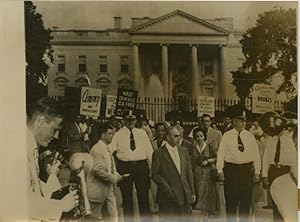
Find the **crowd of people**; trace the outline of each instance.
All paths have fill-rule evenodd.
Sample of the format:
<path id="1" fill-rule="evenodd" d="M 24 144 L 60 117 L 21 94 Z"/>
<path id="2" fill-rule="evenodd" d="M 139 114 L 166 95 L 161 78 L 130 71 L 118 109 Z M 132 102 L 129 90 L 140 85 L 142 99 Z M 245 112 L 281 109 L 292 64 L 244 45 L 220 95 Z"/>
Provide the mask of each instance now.
<path id="1" fill-rule="evenodd" d="M 222 217 L 222 210 L 228 221 L 250 221 L 255 212 L 257 202 L 266 202 L 266 208 L 273 208 L 274 221 L 297 222 L 297 203 L 288 198 L 290 204 L 281 204 L 290 195 L 281 196 L 286 188 L 297 191 L 297 148 L 296 123 L 287 123 L 287 119 L 274 112 L 265 113 L 258 121 L 247 122 L 246 110 L 241 106 L 234 106 L 224 119 L 224 127 L 220 130 L 213 122 L 211 116 L 205 114 L 198 118 L 198 124 L 188 132 L 180 119 L 156 123 L 136 114 L 133 110 L 124 110 L 123 117 L 113 117 L 106 121 L 100 122 L 77 115 L 71 122 L 63 123 L 64 110 L 59 103 L 48 98 L 42 98 L 28 116 L 27 127 L 27 145 L 28 157 L 30 218 L 41 220 L 64 220 L 64 214 L 69 212 L 81 203 L 82 195 L 72 189 L 59 199 L 52 199 L 54 191 L 62 190 L 62 165 L 67 166 L 63 169 L 68 172 L 70 161 L 75 154 L 82 163 L 82 155 L 88 155 L 91 161 L 85 158 L 87 165 L 82 167 L 85 173 L 83 186 L 89 206 L 83 217 L 87 221 L 122 221 L 129 222 L 137 219 L 137 214 L 140 221 L 152 221 L 153 217 L 163 221 L 192 221 L 192 210 L 198 211 L 196 221 L 208 221 L 213 218 Z M 55 151 L 54 160 L 48 164 L 44 164 L 43 158 L 48 151 Z M 61 153 L 65 161 L 57 158 Z M 119 188 L 120 197 L 116 194 Z M 121 202 L 121 213 L 118 206 Z"/>

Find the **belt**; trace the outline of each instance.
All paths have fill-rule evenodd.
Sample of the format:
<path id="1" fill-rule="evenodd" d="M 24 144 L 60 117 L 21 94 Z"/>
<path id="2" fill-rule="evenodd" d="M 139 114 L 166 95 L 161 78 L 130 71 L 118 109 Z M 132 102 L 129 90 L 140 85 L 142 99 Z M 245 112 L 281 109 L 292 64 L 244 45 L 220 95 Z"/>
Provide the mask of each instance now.
<path id="1" fill-rule="evenodd" d="M 130 161 L 124 161 L 119 159 L 117 160 L 123 163 L 129 163 L 134 164 L 141 163 L 147 161 L 147 159 L 142 160 Z"/>
<path id="2" fill-rule="evenodd" d="M 251 162 L 239 164 L 229 162 L 225 162 L 225 165 L 234 167 L 238 167 L 251 166 L 253 165 L 253 162 Z"/>
<path id="3" fill-rule="evenodd" d="M 271 164 L 270 167 L 273 167 L 279 169 L 283 168 L 284 170 L 284 168 L 289 169 L 290 169 L 290 166 L 286 165 L 276 164 Z"/>

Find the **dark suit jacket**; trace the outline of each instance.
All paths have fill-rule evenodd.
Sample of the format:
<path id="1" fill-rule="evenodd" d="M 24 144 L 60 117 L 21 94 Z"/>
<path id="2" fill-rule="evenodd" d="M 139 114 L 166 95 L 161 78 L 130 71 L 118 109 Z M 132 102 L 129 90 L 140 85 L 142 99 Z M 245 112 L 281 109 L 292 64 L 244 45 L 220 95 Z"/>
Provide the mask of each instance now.
<path id="1" fill-rule="evenodd" d="M 191 162 L 187 148 L 181 147 L 178 148 L 180 158 L 181 170 L 181 175 L 178 171 L 165 145 L 154 152 L 152 158 L 152 177 L 153 181 L 157 184 L 158 188 L 157 195 L 157 203 L 177 203 L 178 205 L 191 204 L 192 202 L 192 195 L 195 195 L 194 188 L 193 175 L 192 171 Z"/>
<path id="2" fill-rule="evenodd" d="M 76 122 L 72 122 L 67 128 L 67 144 L 69 148 L 71 156 L 73 153 L 82 152 L 89 152 L 89 146 L 88 142 L 83 140 L 83 136 L 77 127 L 75 123 Z"/>
<path id="3" fill-rule="evenodd" d="M 183 139 L 181 145 L 182 147 L 186 147 L 190 155 L 190 160 L 192 157 L 193 151 L 195 148 L 195 146 L 189 141 L 185 139 Z"/>

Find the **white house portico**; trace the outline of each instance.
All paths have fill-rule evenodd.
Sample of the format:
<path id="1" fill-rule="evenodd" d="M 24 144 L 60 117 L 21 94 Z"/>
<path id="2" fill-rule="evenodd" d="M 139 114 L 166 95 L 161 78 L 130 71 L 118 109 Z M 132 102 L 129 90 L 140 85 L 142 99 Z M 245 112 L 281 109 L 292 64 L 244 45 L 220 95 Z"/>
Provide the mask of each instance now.
<path id="1" fill-rule="evenodd" d="M 178 10 L 157 18 L 132 18 L 132 27 L 128 29 L 122 29 L 121 17 L 115 17 L 115 28 L 99 31 L 71 31 L 53 30 L 52 35 L 54 36 L 52 43 L 57 60 L 54 66 L 50 67 L 50 75 L 49 94 L 55 94 L 59 89 L 53 90 L 53 84 L 59 76 L 61 84 L 74 85 L 79 78 L 78 72 L 68 67 L 67 61 L 73 60 L 71 63 L 81 63 L 81 71 L 90 77 L 91 84 L 104 89 L 106 93 L 114 94 L 121 83 L 127 83 L 125 87 L 132 87 L 138 90 L 141 96 L 150 96 L 147 90 L 151 76 L 156 75 L 161 82 L 164 96 L 168 97 L 180 94 L 192 97 L 203 95 L 213 96 L 217 98 L 233 98 L 237 97 L 231 84 L 232 79 L 231 72 L 241 65 L 243 58 L 239 41 L 241 34 L 233 29 L 233 21 L 229 18 L 212 19 L 208 20 L 200 19 L 182 11 Z M 58 61 L 62 62 L 62 56 L 65 61 L 64 75 L 57 71 Z M 101 59 L 97 63 L 97 57 Z M 74 57 L 79 58 L 74 61 Z"/>

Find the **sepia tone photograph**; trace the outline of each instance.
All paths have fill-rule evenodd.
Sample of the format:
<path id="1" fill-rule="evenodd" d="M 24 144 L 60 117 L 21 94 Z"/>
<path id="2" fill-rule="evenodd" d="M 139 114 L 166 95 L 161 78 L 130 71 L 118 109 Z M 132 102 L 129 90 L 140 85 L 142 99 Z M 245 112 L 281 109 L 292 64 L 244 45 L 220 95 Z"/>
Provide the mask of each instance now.
<path id="1" fill-rule="evenodd" d="M 26 154 L 28 213 L 28 221 L 47 221 L 164 222 L 178 221 L 195 222 L 298 222 L 297 158 L 297 2 L 281 1 L 268 2 L 256 1 L 209 1 L 93 1 L 24 1 L 26 121 Z"/>

